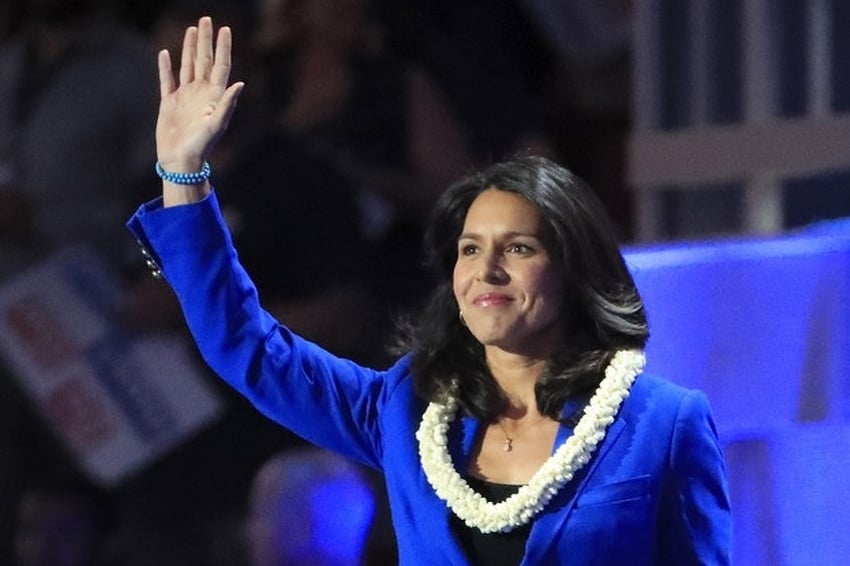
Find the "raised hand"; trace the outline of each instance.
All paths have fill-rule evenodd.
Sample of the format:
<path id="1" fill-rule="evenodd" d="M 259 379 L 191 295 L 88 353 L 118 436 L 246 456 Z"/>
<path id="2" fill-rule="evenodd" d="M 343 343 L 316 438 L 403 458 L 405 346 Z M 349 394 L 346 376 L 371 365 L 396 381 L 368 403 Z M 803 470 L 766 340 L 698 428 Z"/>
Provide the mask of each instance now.
<path id="1" fill-rule="evenodd" d="M 189 172 L 198 171 L 215 143 L 227 126 L 244 83 L 238 82 L 228 86 L 231 63 L 232 36 L 229 27 L 220 27 L 213 47 L 213 24 L 210 17 L 201 17 L 197 25 L 187 28 L 183 42 L 179 73 L 177 79 L 173 74 L 170 54 L 165 49 L 159 53 L 158 58 L 161 98 L 156 130 L 157 157 L 164 170 L 175 172 Z"/>

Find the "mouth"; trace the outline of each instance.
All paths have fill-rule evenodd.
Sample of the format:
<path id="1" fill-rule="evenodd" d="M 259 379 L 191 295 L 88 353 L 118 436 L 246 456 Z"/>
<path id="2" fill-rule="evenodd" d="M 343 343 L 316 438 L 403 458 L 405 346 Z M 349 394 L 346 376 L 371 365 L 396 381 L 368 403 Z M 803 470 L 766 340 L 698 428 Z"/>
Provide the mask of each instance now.
<path id="1" fill-rule="evenodd" d="M 487 307 L 502 306 L 511 302 L 513 299 L 507 295 L 495 293 L 487 293 L 475 297 L 473 301 L 473 305 L 480 307 Z"/>

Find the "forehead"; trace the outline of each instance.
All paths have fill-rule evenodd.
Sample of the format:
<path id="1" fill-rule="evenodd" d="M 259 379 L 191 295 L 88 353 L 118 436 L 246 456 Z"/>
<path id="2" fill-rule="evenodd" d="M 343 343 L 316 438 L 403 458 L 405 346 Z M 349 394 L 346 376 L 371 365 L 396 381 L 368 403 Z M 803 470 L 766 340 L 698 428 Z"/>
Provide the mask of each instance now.
<path id="1" fill-rule="evenodd" d="M 543 222 L 543 218 L 536 206 L 523 196 L 516 193 L 490 188 L 480 193 L 471 204 L 466 214 L 463 233 L 478 233 L 498 231 L 507 231 L 541 235 Z"/>

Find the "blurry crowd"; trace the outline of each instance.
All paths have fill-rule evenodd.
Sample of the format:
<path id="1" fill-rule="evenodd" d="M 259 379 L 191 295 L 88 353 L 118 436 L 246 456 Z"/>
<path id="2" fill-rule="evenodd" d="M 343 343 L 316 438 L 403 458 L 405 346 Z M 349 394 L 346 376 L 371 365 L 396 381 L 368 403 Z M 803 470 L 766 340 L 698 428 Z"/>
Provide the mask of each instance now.
<path id="1" fill-rule="evenodd" d="M 244 264 L 257 281 L 265 306 L 290 327 L 341 355 L 375 366 L 386 365 L 396 317 L 415 310 L 430 288 L 419 251 L 422 227 L 437 195 L 452 180 L 477 165 L 518 152 L 531 151 L 553 157 L 575 170 L 599 191 L 625 241 L 630 237 L 630 203 L 623 185 L 623 144 L 628 122 L 628 33 L 584 37 L 579 45 L 556 23 L 605 16 L 615 31 L 628 21 L 628 1 L 566 2 L 554 14 L 537 0 L 140 0 L 121 2 L 94 0 L 8 0 L 0 5 L 0 285 L 59 250 L 83 243 L 96 252 L 122 280 L 126 293 L 119 316 L 130 331 L 144 333 L 183 330 L 178 307 L 165 283 L 150 277 L 122 223 L 136 206 L 158 194 L 153 136 L 158 100 L 155 53 L 162 46 L 178 54 L 184 28 L 205 13 L 234 29 L 235 56 L 233 77 L 248 83 L 227 135 L 210 159 L 215 186 Z M 291 518 L 281 527 L 257 527 L 255 499 L 260 485 L 281 485 L 300 441 L 266 421 L 223 387 L 228 409 L 225 417 L 186 445 L 117 488 L 105 490 L 89 482 L 63 446 L 46 429 L 6 365 L 0 359 L 0 564 L 194 565 L 392 563 L 393 540 L 377 478 L 344 462 L 319 459 L 323 469 L 350 470 L 340 487 L 358 496 L 368 530 L 344 536 L 364 537 L 362 557 L 285 558 L 283 549 L 257 551 L 259 539 L 297 540 Z M 275 507 L 269 494 L 264 517 L 280 522 L 299 508 L 293 503 Z M 301 479 L 315 475 L 299 460 Z"/>

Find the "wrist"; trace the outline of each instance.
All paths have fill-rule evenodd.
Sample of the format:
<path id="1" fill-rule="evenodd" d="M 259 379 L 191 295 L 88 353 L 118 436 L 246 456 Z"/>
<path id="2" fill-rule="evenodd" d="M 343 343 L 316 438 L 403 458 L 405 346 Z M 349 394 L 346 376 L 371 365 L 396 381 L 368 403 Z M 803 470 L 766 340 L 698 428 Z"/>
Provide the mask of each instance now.
<path id="1" fill-rule="evenodd" d="M 205 161 L 204 156 L 191 154 L 181 155 L 176 155 L 162 156 L 158 154 L 157 159 L 158 164 L 166 171 L 178 173 L 188 173 L 200 171 Z"/>
<path id="2" fill-rule="evenodd" d="M 155 165 L 155 169 L 158 176 L 166 182 L 178 185 L 199 185 L 208 181 L 211 174 L 211 169 L 208 162 L 203 161 L 201 165 L 191 169 L 185 170 L 182 167 L 177 170 L 165 168 L 158 160 Z"/>

